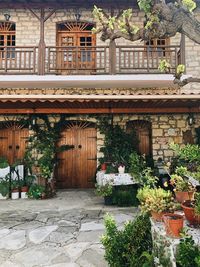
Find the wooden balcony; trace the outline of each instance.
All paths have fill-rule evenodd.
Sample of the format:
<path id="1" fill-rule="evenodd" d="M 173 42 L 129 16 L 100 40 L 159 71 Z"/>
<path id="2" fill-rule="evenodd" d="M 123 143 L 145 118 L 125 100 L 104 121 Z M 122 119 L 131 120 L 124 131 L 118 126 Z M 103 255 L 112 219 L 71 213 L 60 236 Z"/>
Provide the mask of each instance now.
<path id="1" fill-rule="evenodd" d="M 147 73 L 151 74 L 160 73 L 158 69 L 159 64 L 162 59 L 166 59 L 170 63 L 171 67 L 170 72 L 174 73 L 177 65 L 184 62 L 184 51 L 181 50 L 181 46 L 159 46 L 155 47 L 151 46 L 116 46 L 112 49 L 108 46 L 82 47 L 65 47 L 49 46 L 45 47 L 42 54 L 38 46 L 30 46 L 0 47 L 0 74 L 44 74 L 67 75 L 85 74 L 86 75 L 114 74 L 142 74 Z"/>

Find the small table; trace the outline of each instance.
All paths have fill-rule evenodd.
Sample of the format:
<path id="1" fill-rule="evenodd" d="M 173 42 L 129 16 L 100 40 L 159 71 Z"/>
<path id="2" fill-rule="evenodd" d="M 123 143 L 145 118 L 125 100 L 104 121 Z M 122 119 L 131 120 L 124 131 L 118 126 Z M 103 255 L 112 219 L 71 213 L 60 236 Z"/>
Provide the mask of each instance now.
<path id="1" fill-rule="evenodd" d="M 123 185 L 130 185 L 137 184 L 137 183 L 134 179 L 129 173 L 125 173 L 121 174 L 117 173 L 106 174 L 105 171 L 99 171 L 98 173 L 97 171 L 96 178 L 97 184 L 100 186 L 102 186 L 108 183 L 114 186 Z"/>

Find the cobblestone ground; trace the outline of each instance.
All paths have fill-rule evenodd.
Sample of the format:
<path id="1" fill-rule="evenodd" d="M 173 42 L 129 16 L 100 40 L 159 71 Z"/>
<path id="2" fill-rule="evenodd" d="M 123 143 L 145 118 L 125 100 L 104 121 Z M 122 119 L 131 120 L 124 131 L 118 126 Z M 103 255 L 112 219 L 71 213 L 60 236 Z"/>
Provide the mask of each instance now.
<path id="1" fill-rule="evenodd" d="M 104 233 L 103 216 L 108 212 L 114 215 L 119 226 L 121 228 L 125 221 L 133 219 L 137 211 L 135 208 L 128 208 L 106 207 L 103 204 L 102 199 L 95 196 L 93 190 L 83 191 L 76 190 L 72 191 L 65 191 L 59 192 L 55 198 L 47 200 L 5 200 L 0 201 L 0 267 L 38 267 L 42 266 L 55 267 L 106 267 L 107 265 L 104 259 L 104 251 L 100 241 L 100 236 Z"/>

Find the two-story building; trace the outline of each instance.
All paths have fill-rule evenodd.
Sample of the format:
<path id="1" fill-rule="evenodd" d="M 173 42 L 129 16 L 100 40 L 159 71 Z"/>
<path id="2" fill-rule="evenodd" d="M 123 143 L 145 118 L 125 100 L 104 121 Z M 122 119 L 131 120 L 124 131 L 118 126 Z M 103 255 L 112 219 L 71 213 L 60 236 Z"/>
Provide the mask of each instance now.
<path id="1" fill-rule="evenodd" d="M 186 75 L 200 76 L 200 46 L 180 34 L 170 39 L 158 39 L 147 42 L 132 42 L 122 39 L 118 39 L 114 48 L 110 46 L 109 42 L 101 42 L 99 34 L 94 34 L 92 30 L 96 23 L 92 15 L 94 4 L 114 14 L 120 10 L 130 8 L 134 10 L 132 19 L 138 26 L 142 27 L 144 23 L 144 14 L 140 12 L 135 1 L 131 0 L 112 0 L 108 1 L 100 0 L 59 0 L 55 1 L 39 0 L 1 0 L 0 5 L 0 151 L 0 156 L 6 156 L 12 163 L 15 159 L 23 157 L 27 137 L 31 132 L 18 123 L 20 117 L 32 114 L 47 114 L 52 118 L 52 122 L 62 114 L 67 114 L 66 126 L 62 133 L 60 144 L 66 143 L 75 146 L 75 149 L 64 152 L 60 156 L 61 160 L 58 166 L 57 175 L 58 185 L 63 188 L 78 187 L 86 188 L 91 186 L 91 179 L 95 174 L 98 158 L 102 155 L 99 151 L 103 143 L 103 137 L 96 127 L 96 117 L 106 113 L 112 115 L 113 123 L 118 124 L 126 129 L 134 128 L 139 136 L 139 151 L 143 154 L 152 156 L 156 160 L 160 157 L 167 160 L 174 154 L 169 148 L 169 143 L 173 141 L 180 144 L 194 141 L 195 131 L 200 122 L 200 88 L 198 84 L 191 84 L 181 88 L 173 83 L 176 66 L 181 63 L 186 65 Z M 171 74 L 164 74 L 159 72 L 158 67 L 161 59 L 165 59 L 172 65 Z M 198 10 L 194 13 L 198 16 Z"/>

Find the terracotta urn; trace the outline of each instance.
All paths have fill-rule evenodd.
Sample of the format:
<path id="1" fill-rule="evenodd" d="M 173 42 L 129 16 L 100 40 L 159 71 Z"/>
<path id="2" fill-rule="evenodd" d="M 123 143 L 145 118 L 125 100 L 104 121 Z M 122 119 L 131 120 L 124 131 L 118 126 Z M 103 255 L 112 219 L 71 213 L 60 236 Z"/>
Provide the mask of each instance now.
<path id="1" fill-rule="evenodd" d="M 188 200 L 187 200 L 183 202 L 182 205 L 183 210 L 186 218 L 188 222 L 192 225 L 196 225 L 199 224 L 199 216 L 197 216 L 195 215 L 194 204 L 192 201 Z"/>

